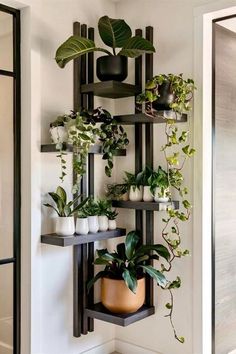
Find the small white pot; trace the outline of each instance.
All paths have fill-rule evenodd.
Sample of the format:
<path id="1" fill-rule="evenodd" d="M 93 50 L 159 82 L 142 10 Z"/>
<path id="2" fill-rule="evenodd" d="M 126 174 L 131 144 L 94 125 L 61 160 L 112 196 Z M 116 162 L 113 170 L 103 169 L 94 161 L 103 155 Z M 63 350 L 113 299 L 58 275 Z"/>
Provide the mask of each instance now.
<path id="1" fill-rule="evenodd" d="M 93 233 L 97 233 L 99 229 L 98 216 L 89 216 L 88 218 L 89 232 Z"/>
<path id="2" fill-rule="evenodd" d="M 131 186 L 129 192 L 129 200 L 132 201 L 142 201 L 143 197 L 143 188 L 141 185 L 138 189 L 136 186 Z"/>
<path id="3" fill-rule="evenodd" d="M 88 218 L 77 218 L 76 221 L 76 234 L 87 235 L 89 231 L 89 229 Z"/>
<path id="4" fill-rule="evenodd" d="M 154 200 L 154 197 L 152 193 L 151 194 L 150 186 L 144 186 L 143 189 L 143 201 L 148 202 L 150 202 Z"/>
<path id="5" fill-rule="evenodd" d="M 75 226 L 74 217 L 57 217 L 55 221 L 55 233 L 60 236 L 70 236 L 74 234 L 75 232 Z"/>
<path id="6" fill-rule="evenodd" d="M 68 141 L 68 134 L 67 129 L 63 126 L 57 126 L 59 127 L 54 127 L 50 128 L 50 131 L 52 142 L 56 144 L 60 143 L 64 143 Z"/>
<path id="7" fill-rule="evenodd" d="M 117 227 L 116 220 L 108 220 L 109 230 L 115 230 Z"/>
<path id="8" fill-rule="evenodd" d="M 102 216 L 98 216 L 99 230 L 100 231 L 107 231 L 108 229 L 108 217 L 104 215 L 100 215 Z"/>
<path id="9" fill-rule="evenodd" d="M 169 200 L 169 195 L 168 197 L 169 190 L 168 188 L 164 190 L 164 192 L 162 195 L 161 188 L 156 188 L 155 192 L 154 197 L 155 202 L 168 202 Z"/>

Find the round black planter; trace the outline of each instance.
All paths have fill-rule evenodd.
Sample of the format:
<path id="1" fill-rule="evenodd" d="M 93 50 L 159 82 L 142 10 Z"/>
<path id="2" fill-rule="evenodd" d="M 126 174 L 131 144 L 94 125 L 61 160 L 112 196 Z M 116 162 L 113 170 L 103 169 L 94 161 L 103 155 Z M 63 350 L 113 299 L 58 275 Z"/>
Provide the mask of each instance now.
<path id="1" fill-rule="evenodd" d="M 158 90 L 160 97 L 152 104 L 154 109 L 159 110 L 170 110 L 170 104 L 172 104 L 173 103 L 175 99 L 174 95 L 171 91 L 170 86 L 170 82 L 166 82 L 158 86 Z"/>
<path id="2" fill-rule="evenodd" d="M 115 80 L 120 82 L 126 79 L 127 78 L 128 70 L 128 61 L 127 57 L 123 56 L 113 56 L 108 55 L 100 57 L 97 60 L 97 77 L 102 81 Z"/>

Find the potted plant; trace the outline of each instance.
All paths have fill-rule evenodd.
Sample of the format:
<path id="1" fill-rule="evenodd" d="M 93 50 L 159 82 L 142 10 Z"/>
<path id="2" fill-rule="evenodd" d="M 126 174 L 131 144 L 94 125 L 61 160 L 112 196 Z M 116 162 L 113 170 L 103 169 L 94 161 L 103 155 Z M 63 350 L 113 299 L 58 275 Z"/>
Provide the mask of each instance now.
<path id="1" fill-rule="evenodd" d="M 98 257 L 96 258 L 94 263 L 106 266 L 104 270 L 99 272 L 94 278 L 89 281 L 88 286 L 88 290 L 98 279 L 102 278 L 101 287 L 101 302 L 109 311 L 122 314 L 135 312 L 144 304 L 145 298 L 145 274 L 149 275 L 156 281 L 158 285 L 164 288 L 169 284 L 162 272 L 150 265 L 151 260 L 156 259 L 157 261 L 161 257 L 168 261 L 170 257 L 168 249 L 162 245 L 158 244 L 150 245 L 140 245 L 140 238 L 136 231 L 131 231 L 126 237 L 125 242 L 117 245 L 116 251 L 110 253 L 107 249 L 97 250 Z"/>
<path id="2" fill-rule="evenodd" d="M 83 211 L 86 216 L 87 214 L 88 220 L 89 232 L 93 233 L 97 233 L 99 231 L 98 214 L 98 206 L 94 199 L 91 197 L 90 196 L 86 204 L 82 210 Z"/>
<path id="3" fill-rule="evenodd" d="M 98 219 L 99 227 L 99 231 L 107 231 L 109 226 L 108 222 L 108 218 L 107 213 L 110 208 L 111 208 L 111 202 L 105 199 L 101 199 L 97 201 L 98 215 Z"/>
<path id="4" fill-rule="evenodd" d="M 157 171 L 153 172 L 149 179 L 150 187 L 150 191 L 154 197 L 154 201 L 157 202 L 168 202 L 170 197 L 169 182 L 168 173 L 159 166 Z"/>
<path id="5" fill-rule="evenodd" d="M 118 212 L 117 214 L 116 210 L 109 209 L 108 211 L 107 209 L 106 215 L 108 218 L 108 229 L 110 230 L 114 230 L 117 228 L 116 219 L 117 215 L 118 217 Z"/>
<path id="6" fill-rule="evenodd" d="M 154 196 L 152 192 L 151 191 L 151 183 L 153 176 L 153 170 L 148 166 L 146 166 L 144 170 L 137 175 L 137 180 L 138 184 L 143 186 L 143 201 L 148 202 L 150 202 L 154 200 Z"/>
<path id="7" fill-rule="evenodd" d="M 191 109 L 190 103 L 193 97 L 193 93 L 195 88 L 194 82 L 191 78 L 185 79 L 183 78 L 183 74 L 176 75 L 172 74 L 161 74 L 153 77 L 146 85 L 145 92 L 141 93 L 137 98 L 137 103 L 140 104 L 145 103 L 145 109 L 148 114 L 154 115 L 156 111 L 160 110 L 161 111 L 171 110 L 176 114 L 171 116 L 168 115 L 168 117 L 173 118 L 177 115 L 185 112 Z"/>
<path id="8" fill-rule="evenodd" d="M 76 234 L 87 235 L 89 232 L 89 226 L 87 214 L 85 213 L 83 209 L 78 213 L 76 220 Z"/>
<path id="9" fill-rule="evenodd" d="M 67 142 L 68 140 L 68 133 L 66 128 L 66 124 L 68 121 L 68 116 L 66 115 L 62 115 L 64 116 L 58 116 L 57 118 L 54 122 L 50 123 L 50 133 L 52 141 L 55 144 L 62 144 Z"/>
<path id="10" fill-rule="evenodd" d="M 108 184 L 107 186 L 107 190 L 106 195 L 108 199 L 115 200 L 119 200 L 128 201 L 129 199 L 128 188 L 127 184 L 123 183 L 124 184 L 118 184 L 114 183 L 112 184 Z"/>
<path id="11" fill-rule="evenodd" d="M 145 53 L 151 53 L 155 52 L 155 49 L 149 41 L 139 36 L 133 36 L 130 28 L 124 20 L 120 19 L 113 19 L 106 16 L 104 16 L 99 19 L 98 26 L 99 33 L 103 43 L 112 49 L 112 52 L 106 49 L 97 47 L 92 40 L 77 36 L 71 36 L 57 49 L 55 59 L 60 68 L 64 68 L 68 62 L 90 52 L 101 51 L 107 55 L 97 58 L 97 77 L 102 81 L 113 80 L 122 81 L 126 79 L 128 71 L 127 57 L 135 58 Z M 121 50 L 117 53 L 115 48 L 121 48 Z"/>
<path id="12" fill-rule="evenodd" d="M 124 178 L 124 183 L 128 186 L 129 192 L 129 200 L 132 201 L 142 201 L 143 195 L 143 186 L 140 185 L 136 175 L 128 172 L 125 172 L 126 176 L 125 180 Z"/>
<path id="13" fill-rule="evenodd" d="M 88 199 L 83 200 L 80 204 L 76 205 L 81 197 L 82 196 L 78 196 L 71 201 L 67 202 L 67 196 L 66 192 L 62 187 L 58 186 L 55 192 L 50 192 L 48 193 L 53 200 L 55 202 L 56 206 L 49 204 L 44 204 L 44 206 L 51 208 L 56 211 L 57 215 L 55 229 L 56 234 L 60 236 L 64 236 L 73 235 L 75 232 L 75 226 L 74 219 L 73 215 L 85 205 Z"/>

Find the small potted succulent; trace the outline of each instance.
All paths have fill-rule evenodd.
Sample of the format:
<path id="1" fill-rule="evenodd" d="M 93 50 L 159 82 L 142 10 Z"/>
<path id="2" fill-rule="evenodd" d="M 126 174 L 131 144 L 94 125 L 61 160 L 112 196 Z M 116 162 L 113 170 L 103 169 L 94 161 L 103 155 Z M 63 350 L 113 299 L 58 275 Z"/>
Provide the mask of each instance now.
<path id="1" fill-rule="evenodd" d="M 82 210 L 77 214 L 76 223 L 76 234 L 83 235 L 87 235 L 89 232 L 89 226 L 87 214 L 84 211 L 82 207 Z"/>
<path id="2" fill-rule="evenodd" d="M 128 57 L 135 58 L 145 53 L 152 53 L 156 51 L 151 42 L 139 36 L 133 36 L 130 28 L 124 20 L 120 19 L 114 19 L 104 16 L 99 19 L 98 26 L 99 33 L 102 40 L 105 45 L 112 48 L 112 52 L 109 50 L 104 48 L 96 47 L 94 41 L 75 35 L 70 37 L 57 49 L 55 58 L 58 65 L 62 68 L 70 61 L 88 53 L 98 51 L 105 53 L 107 55 L 97 58 L 97 77 L 102 81 L 113 80 L 122 81 L 126 79 L 128 72 Z M 121 50 L 117 53 L 115 48 L 121 48 Z"/>
<path id="3" fill-rule="evenodd" d="M 99 231 L 98 212 L 98 206 L 94 199 L 91 197 L 89 197 L 87 202 L 83 209 L 82 210 L 84 213 L 88 218 L 89 232 L 93 233 L 97 233 Z"/>
<path id="4" fill-rule="evenodd" d="M 114 183 L 112 184 L 108 184 L 107 186 L 107 190 L 106 195 L 108 199 L 115 200 L 119 200 L 128 201 L 129 199 L 128 188 L 127 184 L 123 183 L 124 184 L 118 184 Z"/>
<path id="5" fill-rule="evenodd" d="M 145 107 L 146 113 L 153 115 L 157 111 L 165 111 L 172 110 L 174 115 L 167 115 L 168 118 L 174 118 L 180 114 L 189 111 L 191 108 L 190 103 L 193 97 L 193 93 L 195 88 L 194 82 L 191 78 L 185 79 L 183 78 L 183 74 L 176 75 L 172 74 L 161 74 L 156 76 L 155 76 L 149 81 L 146 84 L 145 92 L 141 93 L 137 98 L 136 102 L 139 104 L 145 103 Z"/>
<path id="6" fill-rule="evenodd" d="M 125 243 L 118 244 L 115 252 L 109 252 L 107 249 L 97 250 L 98 257 L 96 258 L 94 263 L 106 266 L 104 270 L 99 272 L 94 278 L 89 281 L 88 286 L 89 290 L 97 280 L 101 278 L 101 299 L 103 306 L 112 312 L 122 314 L 135 312 L 144 304 L 145 298 L 145 274 L 149 275 L 156 281 L 158 285 L 164 288 L 167 286 L 168 282 L 163 273 L 149 264 L 154 259 L 158 260 L 161 257 L 168 261 L 170 257 L 170 254 L 167 248 L 160 244 L 148 245 L 140 245 L 140 238 L 136 231 L 132 231 L 126 236 Z"/>
<path id="7" fill-rule="evenodd" d="M 108 229 L 110 230 L 114 230 L 117 228 L 116 219 L 117 215 L 118 217 L 118 212 L 117 214 L 116 210 L 109 209 L 109 211 L 108 209 L 106 215 L 108 218 Z"/>
<path id="8" fill-rule="evenodd" d="M 139 184 L 139 182 L 136 175 L 128 172 L 125 172 L 126 176 L 125 180 L 124 178 L 124 183 L 128 186 L 129 190 L 129 200 L 132 201 L 142 201 L 143 197 L 143 186 Z"/>
<path id="9" fill-rule="evenodd" d="M 105 199 L 101 199 L 97 201 L 98 215 L 98 219 L 99 227 L 99 231 L 107 231 L 109 227 L 108 218 L 107 213 L 109 209 L 110 211 L 111 205 L 110 201 L 109 201 Z"/>
<path id="10" fill-rule="evenodd" d="M 68 121 L 68 116 L 66 115 L 62 115 L 64 116 L 58 116 L 56 120 L 54 122 L 50 123 L 50 133 L 52 141 L 55 144 L 62 144 L 67 142 L 68 140 L 68 132 L 66 126 L 66 125 Z"/>
<path id="11" fill-rule="evenodd" d="M 146 166 L 144 170 L 137 175 L 137 180 L 138 184 L 143 186 L 143 201 L 148 202 L 150 202 L 154 200 L 154 196 L 151 190 L 151 183 L 153 174 L 153 170 L 150 167 Z"/>
<path id="12" fill-rule="evenodd" d="M 81 196 L 78 196 L 71 201 L 67 202 L 67 195 L 65 190 L 60 186 L 56 188 L 56 192 L 50 192 L 48 193 L 54 202 L 56 206 L 49 204 L 44 204 L 44 206 L 51 208 L 56 211 L 57 215 L 55 229 L 55 233 L 60 236 L 64 236 L 73 235 L 75 232 L 75 224 L 73 215 L 79 211 L 87 202 L 87 198 L 81 202 L 82 203 L 77 204 Z"/>

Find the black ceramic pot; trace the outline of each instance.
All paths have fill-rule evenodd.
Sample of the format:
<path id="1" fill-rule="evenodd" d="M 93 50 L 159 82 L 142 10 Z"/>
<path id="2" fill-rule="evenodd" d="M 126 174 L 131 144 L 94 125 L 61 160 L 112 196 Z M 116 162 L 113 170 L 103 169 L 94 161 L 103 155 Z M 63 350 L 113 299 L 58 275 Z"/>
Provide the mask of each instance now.
<path id="1" fill-rule="evenodd" d="M 105 56 L 99 57 L 97 60 L 97 77 L 102 81 L 115 80 L 120 82 L 126 79 L 127 78 L 128 70 L 128 61 L 127 57 L 118 55 L 116 56 L 107 55 Z"/>
<path id="2" fill-rule="evenodd" d="M 154 102 L 153 103 L 153 108 L 157 110 L 170 110 L 170 104 L 172 104 L 174 102 L 175 98 L 174 94 L 171 91 L 170 82 L 166 82 L 161 85 L 158 86 L 158 90 L 160 97 Z"/>

